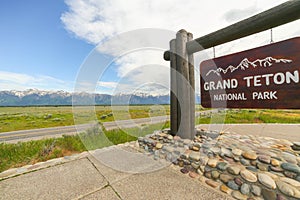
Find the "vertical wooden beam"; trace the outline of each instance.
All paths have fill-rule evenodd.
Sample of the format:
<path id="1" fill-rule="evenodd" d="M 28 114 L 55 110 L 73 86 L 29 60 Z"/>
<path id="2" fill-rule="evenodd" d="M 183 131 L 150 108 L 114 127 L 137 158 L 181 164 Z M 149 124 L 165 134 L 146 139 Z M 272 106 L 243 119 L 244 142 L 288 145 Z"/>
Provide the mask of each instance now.
<path id="1" fill-rule="evenodd" d="M 186 47 L 187 39 L 187 32 L 184 30 L 180 30 L 176 35 L 176 54 L 177 52 L 176 62 L 177 68 L 179 73 L 178 74 L 179 76 L 177 80 L 178 95 L 177 95 L 180 108 L 180 111 L 181 115 L 179 119 L 180 119 L 180 124 L 178 127 L 178 134 L 181 138 L 185 138 L 192 139 L 192 134 L 190 131 L 190 96 L 189 71 L 188 56 Z"/>
<path id="2" fill-rule="evenodd" d="M 188 54 L 189 75 L 190 93 L 190 130 L 193 137 L 195 134 L 195 84 L 194 67 L 194 59 L 193 52 L 192 54 Z M 187 33 L 187 39 L 188 41 L 192 41 L 193 39 L 193 34 L 191 33 Z"/>
<path id="3" fill-rule="evenodd" d="M 176 135 L 178 131 L 178 101 L 176 95 L 178 94 L 177 89 L 177 77 L 176 56 L 176 40 L 174 39 L 170 41 L 170 85 L 170 96 L 171 94 L 170 101 L 170 115 L 171 113 L 170 120 L 171 135 Z"/>

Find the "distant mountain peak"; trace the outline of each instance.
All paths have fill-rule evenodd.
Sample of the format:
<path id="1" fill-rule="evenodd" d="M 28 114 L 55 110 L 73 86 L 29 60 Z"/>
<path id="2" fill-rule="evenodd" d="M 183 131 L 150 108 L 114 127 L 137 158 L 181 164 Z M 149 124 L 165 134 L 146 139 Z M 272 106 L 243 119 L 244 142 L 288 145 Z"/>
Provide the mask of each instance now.
<path id="1" fill-rule="evenodd" d="M 245 58 L 235 67 L 231 65 L 224 69 L 220 67 L 215 70 L 211 70 L 207 72 L 206 76 L 208 76 L 212 74 L 216 74 L 217 76 L 221 76 L 221 73 L 226 74 L 227 72 L 231 72 L 231 73 L 237 70 L 243 70 L 250 69 L 250 67 L 252 67 L 254 68 L 258 66 L 263 67 L 269 67 L 273 65 L 273 64 L 282 63 L 291 63 L 292 61 L 293 60 L 286 59 L 280 58 L 282 59 L 277 59 L 270 56 L 267 57 L 263 59 L 258 59 L 254 61 L 250 62 L 248 58 Z"/>
<path id="2" fill-rule="evenodd" d="M 84 104 L 91 102 L 89 98 L 95 98 L 95 104 L 100 105 L 108 105 L 112 104 L 112 97 L 115 104 L 168 104 L 170 99 L 169 94 L 163 95 L 154 95 L 140 92 L 130 93 L 122 93 L 114 95 L 104 94 L 99 94 L 83 92 L 79 92 L 73 93 L 60 90 L 58 91 L 47 91 L 35 89 L 27 89 L 29 90 L 21 91 L 14 90 L 6 91 L 0 91 L 0 106 L 20 106 L 53 105 L 72 105 L 72 100 L 75 95 L 75 100 L 79 100 L 80 103 Z"/>
<path id="3" fill-rule="evenodd" d="M 18 96 L 19 98 L 23 98 L 24 96 L 33 95 L 41 96 L 50 95 L 58 95 L 71 96 L 72 94 L 72 93 L 61 90 L 55 91 L 50 91 L 35 89 L 26 89 L 28 90 L 21 91 L 17 90 L 13 90 L 7 91 L 6 92 L 10 93 L 12 95 Z"/>

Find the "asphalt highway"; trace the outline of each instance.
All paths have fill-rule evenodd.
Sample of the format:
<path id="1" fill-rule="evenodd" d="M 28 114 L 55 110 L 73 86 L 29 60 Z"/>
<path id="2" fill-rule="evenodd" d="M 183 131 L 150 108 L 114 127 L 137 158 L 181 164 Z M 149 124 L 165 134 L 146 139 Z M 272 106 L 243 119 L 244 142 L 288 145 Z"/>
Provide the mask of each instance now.
<path id="1" fill-rule="evenodd" d="M 82 125 L 70 126 L 66 126 L 47 128 L 35 129 L 27 130 L 23 130 L 7 132 L 0 133 L 0 142 L 15 143 L 20 142 L 18 141 L 38 140 L 43 138 L 47 138 L 60 137 L 63 135 L 73 135 L 84 131 L 94 126 L 93 124 L 80 124 Z M 156 116 L 158 117 L 145 118 L 125 120 L 122 120 L 110 122 L 104 122 L 103 125 L 106 130 L 110 130 L 118 128 L 128 128 L 140 126 L 150 124 L 162 123 L 169 120 L 170 116 Z M 217 112 L 217 110 L 208 110 L 206 111 L 196 112 L 196 116 Z"/>
<path id="2" fill-rule="evenodd" d="M 271 137 L 279 139 L 286 139 L 292 141 L 296 140 L 299 141 L 300 128 L 300 124 L 223 124 L 203 124 L 198 126 L 199 128 L 210 129 L 208 130 L 228 131 L 234 133 L 249 135 L 254 135 L 258 136 Z M 0 133 L 0 142 L 12 143 L 16 143 L 20 141 L 37 140 L 44 138 L 60 137 L 63 135 L 73 135 L 84 131 L 93 126 L 92 124 L 85 124 L 76 126 L 67 126 L 50 128 L 16 131 Z M 125 120 L 113 122 L 105 122 L 104 125 L 107 130 L 118 128 L 128 128 L 138 126 L 145 124 L 156 123 L 160 123 L 166 121 L 168 118 L 168 116 L 155 117 L 153 120 L 146 119 L 130 120 Z"/>

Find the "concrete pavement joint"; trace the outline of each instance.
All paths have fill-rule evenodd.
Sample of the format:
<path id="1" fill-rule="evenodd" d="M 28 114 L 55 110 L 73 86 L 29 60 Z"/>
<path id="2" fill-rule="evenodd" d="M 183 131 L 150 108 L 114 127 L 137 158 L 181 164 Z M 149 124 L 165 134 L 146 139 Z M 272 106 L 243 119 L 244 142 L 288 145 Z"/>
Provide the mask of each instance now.
<path id="1" fill-rule="evenodd" d="M 108 179 L 107 181 L 107 179 L 99 170 L 95 164 L 91 161 L 89 157 L 86 157 L 88 160 L 100 175 L 106 180 L 108 184 L 102 188 L 100 190 L 106 187 L 111 187 L 111 188 L 118 197 L 119 199 L 123 199 L 121 197 L 115 189 L 116 188 L 113 188 L 109 181 Z M 92 193 L 96 192 L 98 191 L 95 191 Z"/>
<path id="2" fill-rule="evenodd" d="M 106 178 L 105 174 L 102 174 L 94 162 L 90 157 L 87 157 L 87 158 L 92 164 L 96 169 L 105 179 L 112 188 L 112 186 L 111 185 L 121 181 L 124 179 L 127 179 L 129 177 L 135 175 L 133 174 L 128 173 L 124 174 L 124 176 L 118 178 L 118 180 L 113 181 L 109 181 L 107 177 Z M 110 148 L 108 147 L 104 148 L 95 150 L 90 153 L 90 156 L 93 156 L 94 160 L 95 159 L 102 164 L 101 161 L 97 160 L 92 154 L 98 151 L 102 151 L 100 150 L 104 151 L 106 148 Z M 128 147 L 126 142 L 123 144 L 114 145 L 119 147 L 121 146 Z M 139 148 L 139 153 L 143 153 L 142 152 Z M 136 142 L 135 140 L 134 142 Z M 112 169 L 111 167 L 110 169 Z"/>
<path id="3" fill-rule="evenodd" d="M 99 191 L 101 191 L 101 190 L 106 188 L 110 186 L 108 182 L 106 185 L 102 187 L 90 192 L 80 196 L 74 199 L 78 200 L 77 199 L 79 200 L 84 198 Z"/>
<path id="4" fill-rule="evenodd" d="M 39 162 L 32 165 L 27 165 L 19 168 L 15 168 L 9 169 L 0 173 L 0 182 L 7 179 L 19 176 L 25 174 L 33 172 L 43 170 L 41 169 L 46 169 L 51 167 L 61 165 L 66 163 L 71 162 L 75 160 L 83 159 L 88 156 L 88 152 L 83 152 L 79 154 L 75 154 L 71 156 L 67 156 L 59 158 L 52 159 L 44 162 Z"/>
<path id="5" fill-rule="evenodd" d="M 109 185 L 114 192 L 118 197 L 118 198 L 122 200 L 121 196 L 120 195 L 112 185 Z"/>

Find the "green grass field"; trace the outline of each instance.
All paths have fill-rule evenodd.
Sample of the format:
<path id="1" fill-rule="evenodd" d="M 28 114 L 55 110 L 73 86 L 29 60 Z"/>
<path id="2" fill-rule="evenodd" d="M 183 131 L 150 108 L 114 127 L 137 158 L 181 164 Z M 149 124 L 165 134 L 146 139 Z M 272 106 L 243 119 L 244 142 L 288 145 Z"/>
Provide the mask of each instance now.
<path id="1" fill-rule="evenodd" d="M 138 136 L 143 136 L 151 133 L 155 130 L 159 130 L 169 127 L 171 123 L 167 122 L 166 123 L 146 125 L 140 127 L 121 130 L 120 129 L 102 132 L 97 129 L 91 129 L 84 133 L 72 136 L 65 136 L 58 138 L 48 139 L 11 144 L 0 143 L 0 172 L 13 167 L 18 167 L 50 159 L 69 155 L 85 151 L 136 140 Z M 73 117 L 72 107 L 0 107 L 0 132 L 36 128 L 40 128 L 69 125 L 74 124 Z M 225 112 L 220 112 L 216 114 L 208 114 L 196 119 L 196 124 L 207 123 L 300 123 L 300 110 L 276 110 L 232 109 Z M 109 107 L 101 106 L 96 106 L 96 115 L 100 122 L 124 119 L 128 119 L 128 115 L 132 118 L 137 118 L 162 115 L 169 114 L 169 106 L 165 105 L 163 106 L 131 106 L 128 111 L 121 106 L 116 108 L 112 111 Z M 202 109 L 199 105 L 196 110 L 199 111 Z M 109 113 L 113 113 L 112 117 Z M 87 114 L 83 113 L 83 116 Z"/>
<path id="2" fill-rule="evenodd" d="M 74 125 L 74 117 L 73 113 L 72 106 L 58 106 L 56 107 L 0 107 L 0 133 L 5 132 L 18 130 L 22 130 L 63 126 Z M 81 119 L 75 121 L 78 123 L 87 123 L 91 119 L 93 119 L 93 115 L 96 114 L 97 120 L 100 122 L 105 122 L 117 120 L 124 120 L 129 119 L 144 118 L 156 116 L 169 115 L 170 113 L 170 105 L 138 105 L 136 106 L 113 106 L 113 110 L 110 106 L 95 106 L 95 111 L 85 107 L 77 108 L 76 106 L 75 116 Z M 196 110 L 199 111 L 202 109 L 200 106 L 196 106 Z"/>
<path id="3" fill-rule="evenodd" d="M 26 165 L 48 160 L 51 159 L 70 155 L 88 150 L 98 149 L 116 144 L 118 144 L 136 140 L 137 137 L 144 136 L 150 133 L 153 133 L 153 131 L 163 129 L 169 126 L 169 123 L 161 123 L 159 124 L 150 125 L 137 128 L 133 128 L 121 130 L 119 129 L 108 131 L 101 131 L 97 128 L 90 129 L 86 132 L 75 135 L 69 136 L 65 136 L 58 138 L 47 139 L 32 141 L 24 142 L 20 142 L 16 144 L 12 144 L 0 143 L 0 172 L 4 171 L 10 168 L 19 167 Z"/>
<path id="4" fill-rule="evenodd" d="M 52 127 L 61 126 L 74 125 L 74 120 L 73 111 L 71 106 L 60 106 L 56 107 L 0 107 L 0 132 L 5 132 L 10 131 L 31 129 Z M 95 111 L 97 119 L 101 122 L 105 122 L 117 120 L 123 120 L 131 118 L 133 119 L 138 118 L 142 118 L 154 116 L 169 115 L 169 105 L 158 105 L 154 106 L 146 105 L 141 106 L 114 106 L 112 111 L 111 106 L 95 106 Z M 84 108 L 80 111 L 81 118 L 86 119 L 81 122 L 85 123 L 89 121 L 91 113 Z M 74 115 L 78 116 L 79 114 Z"/>
<path id="5" fill-rule="evenodd" d="M 202 117 L 196 119 L 196 124 L 223 123 L 228 123 L 226 124 L 233 123 L 300 123 L 300 110 L 274 110 L 264 109 L 260 110 L 256 109 L 233 109 L 221 112 L 212 115 L 200 116 Z"/>

